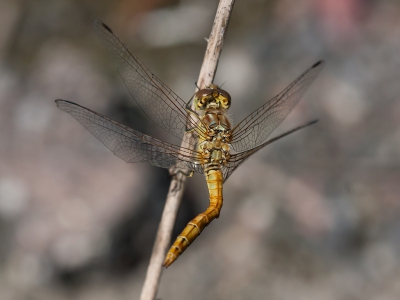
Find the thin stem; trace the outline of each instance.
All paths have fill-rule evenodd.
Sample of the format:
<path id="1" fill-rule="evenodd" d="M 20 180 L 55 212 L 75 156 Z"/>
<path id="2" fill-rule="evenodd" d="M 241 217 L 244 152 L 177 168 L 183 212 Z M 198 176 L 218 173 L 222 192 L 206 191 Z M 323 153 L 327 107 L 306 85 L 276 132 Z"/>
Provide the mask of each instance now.
<path id="1" fill-rule="evenodd" d="M 162 266 L 163 262 L 171 240 L 171 236 L 181 200 L 186 183 L 186 177 L 181 173 L 177 173 L 173 178 L 171 182 L 164 209 L 156 237 L 151 257 L 141 295 L 139 300 L 154 300 L 156 296 L 163 267 Z M 212 29 L 208 42 L 207 47 L 197 83 L 199 88 L 203 88 L 209 86 L 213 81 L 216 71 L 220 54 L 222 50 L 224 40 L 234 2 L 234 0 L 220 0 L 217 10 Z M 189 134 L 185 134 L 183 141 L 181 146 L 188 148 L 191 144 L 187 141 L 193 137 Z"/>

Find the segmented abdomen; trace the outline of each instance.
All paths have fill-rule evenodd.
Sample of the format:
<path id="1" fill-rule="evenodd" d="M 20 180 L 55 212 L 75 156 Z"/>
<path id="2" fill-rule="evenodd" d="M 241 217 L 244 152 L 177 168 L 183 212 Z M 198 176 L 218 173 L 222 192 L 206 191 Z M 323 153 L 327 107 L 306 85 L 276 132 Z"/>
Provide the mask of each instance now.
<path id="1" fill-rule="evenodd" d="M 205 172 L 206 181 L 208 186 L 210 197 L 210 204 L 206 211 L 200 214 L 188 223 L 185 228 L 175 241 L 168 252 L 163 265 L 166 267 L 170 266 L 186 249 L 200 234 L 206 226 L 210 224 L 212 220 L 219 217 L 220 211 L 223 203 L 222 190 L 223 179 L 221 170 L 216 170 L 212 169 Z"/>

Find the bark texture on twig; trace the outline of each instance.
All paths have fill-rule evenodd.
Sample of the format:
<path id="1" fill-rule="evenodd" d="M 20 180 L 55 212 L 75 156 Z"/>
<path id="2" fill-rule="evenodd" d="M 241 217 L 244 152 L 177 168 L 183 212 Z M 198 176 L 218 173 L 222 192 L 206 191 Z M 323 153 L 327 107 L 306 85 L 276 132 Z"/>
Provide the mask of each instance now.
<path id="1" fill-rule="evenodd" d="M 171 240 L 171 236 L 175 221 L 186 183 L 186 176 L 178 172 L 173 178 L 171 182 L 166 202 L 156 237 L 156 238 L 141 295 L 139 300 L 154 300 L 156 296 L 163 267 L 162 265 Z M 234 2 L 234 0 L 220 0 L 209 39 L 205 55 L 197 83 L 199 88 L 203 88 L 209 86 L 213 81 L 216 71 L 220 54 L 222 50 L 223 43 Z M 185 134 L 182 146 L 188 147 L 187 140 L 193 137 L 189 134 Z"/>

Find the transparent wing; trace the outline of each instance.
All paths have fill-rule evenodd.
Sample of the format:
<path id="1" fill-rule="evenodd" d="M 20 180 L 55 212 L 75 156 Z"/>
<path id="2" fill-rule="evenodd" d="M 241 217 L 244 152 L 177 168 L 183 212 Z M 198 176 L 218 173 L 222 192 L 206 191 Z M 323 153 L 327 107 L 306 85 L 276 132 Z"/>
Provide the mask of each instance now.
<path id="1" fill-rule="evenodd" d="M 185 168 L 193 171 L 202 173 L 203 171 L 197 158 L 197 152 L 193 150 L 184 148 L 158 140 L 126 126 L 118 123 L 102 115 L 70 101 L 62 100 L 56 100 L 57 106 L 62 110 L 70 114 L 117 156 L 129 163 L 148 162 L 155 166 L 165 168 L 169 168 L 176 165 L 181 169 Z"/>
<path id="2" fill-rule="evenodd" d="M 160 80 L 141 62 L 129 51 L 127 47 L 119 38 L 115 36 L 110 28 L 102 22 L 95 20 L 94 25 L 96 33 L 112 57 L 116 67 L 131 95 L 143 110 L 154 122 L 173 135 L 181 139 L 186 128 L 192 128 L 196 126 L 196 122 L 192 118 L 188 117 L 185 107 L 186 103 Z"/>
<path id="3" fill-rule="evenodd" d="M 246 151 L 241 152 L 234 154 L 231 155 L 228 161 L 224 167 L 223 168 L 223 174 L 224 182 L 225 182 L 235 169 L 249 157 L 253 154 L 267 145 L 284 137 L 299 130 L 311 125 L 315 124 L 318 120 L 314 120 L 312 121 L 307 123 L 303 125 L 297 127 L 282 134 L 271 139 L 256 147 Z"/>
<path id="4" fill-rule="evenodd" d="M 234 150 L 239 152 L 251 149 L 263 143 L 272 132 L 283 120 L 289 113 L 303 95 L 308 88 L 319 73 L 323 65 L 323 61 L 319 61 L 312 66 L 301 75 L 280 93 L 252 113 L 238 124 L 232 131 L 233 138 L 231 144 L 231 145 Z"/>

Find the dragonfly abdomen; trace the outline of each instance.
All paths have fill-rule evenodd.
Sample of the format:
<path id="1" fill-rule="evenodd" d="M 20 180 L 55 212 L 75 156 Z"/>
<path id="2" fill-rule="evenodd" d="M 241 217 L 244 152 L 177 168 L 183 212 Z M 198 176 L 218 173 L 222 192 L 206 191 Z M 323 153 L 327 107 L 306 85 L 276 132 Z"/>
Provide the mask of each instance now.
<path id="1" fill-rule="evenodd" d="M 223 177 L 220 169 L 212 169 L 205 172 L 206 181 L 208 186 L 210 197 L 210 204 L 206 211 L 200 214 L 190 221 L 182 232 L 175 241 L 168 252 L 163 265 L 167 267 L 171 265 L 188 247 L 200 234 L 206 226 L 208 226 L 214 219 L 219 217 L 223 202 L 222 191 Z"/>

